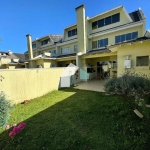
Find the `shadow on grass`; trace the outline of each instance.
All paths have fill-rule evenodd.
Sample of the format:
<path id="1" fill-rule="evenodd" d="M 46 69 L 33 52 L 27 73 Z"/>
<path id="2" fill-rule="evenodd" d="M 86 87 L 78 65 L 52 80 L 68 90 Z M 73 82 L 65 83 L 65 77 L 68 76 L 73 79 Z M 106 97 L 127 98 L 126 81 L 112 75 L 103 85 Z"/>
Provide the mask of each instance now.
<path id="1" fill-rule="evenodd" d="M 134 149 L 138 150 L 145 149 L 149 148 L 148 136 L 147 130 L 145 130 L 145 122 L 140 119 L 134 115 L 132 110 L 128 109 L 128 107 L 122 102 L 117 100 L 116 96 L 107 95 L 107 96 L 102 93 L 90 91 L 79 90 L 70 88 L 71 89 L 61 89 L 60 91 L 67 92 L 75 92 L 75 94 L 38 113 L 30 118 L 23 121 L 27 124 L 23 131 L 17 135 L 6 149 L 9 150 L 94 150 L 117 150 Z M 9 130 L 0 133 L 0 149 L 4 148 L 6 144 L 10 141 L 10 137 L 8 137 Z"/>

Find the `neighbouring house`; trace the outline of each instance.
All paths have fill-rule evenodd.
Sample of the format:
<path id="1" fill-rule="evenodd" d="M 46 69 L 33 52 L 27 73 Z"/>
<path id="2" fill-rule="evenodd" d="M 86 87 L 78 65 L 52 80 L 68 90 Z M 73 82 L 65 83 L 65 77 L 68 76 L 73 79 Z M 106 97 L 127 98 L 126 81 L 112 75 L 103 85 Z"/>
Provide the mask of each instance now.
<path id="1" fill-rule="evenodd" d="M 23 68 L 27 68 L 27 66 L 28 62 L 25 62 L 25 56 L 24 54 L 16 53 L 12 53 L 11 51 L 5 52 L 0 51 L 0 69 L 12 69 Z"/>
<path id="2" fill-rule="evenodd" d="M 101 76 L 101 72 L 104 72 L 106 76 L 120 76 L 124 71 L 128 70 L 132 70 L 138 72 L 143 72 L 148 74 L 150 70 L 150 32 L 146 30 L 146 18 L 141 8 L 140 8 L 135 11 L 128 13 L 124 7 L 125 6 L 120 6 L 99 14 L 95 16 L 91 17 L 85 17 L 85 6 L 81 5 L 75 9 L 76 13 L 77 23 L 73 25 L 66 27 L 63 31 L 64 35 L 48 35 L 32 41 L 30 34 L 26 35 L 28 43 L 28 50 L 25 54 L 25 58 L 29 63 L 29 68 L 37 68 L 66 67 L 71 63 L 77 66 L 89 74 L 90 78 L 94 78 L 98 76 Z"/>

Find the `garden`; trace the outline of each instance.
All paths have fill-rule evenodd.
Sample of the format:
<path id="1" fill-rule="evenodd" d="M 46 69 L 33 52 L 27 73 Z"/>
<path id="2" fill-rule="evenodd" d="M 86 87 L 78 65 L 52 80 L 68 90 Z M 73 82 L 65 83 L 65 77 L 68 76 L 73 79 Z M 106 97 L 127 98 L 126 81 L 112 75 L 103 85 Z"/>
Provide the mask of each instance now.
<path id="1" fill-rule="evenodd" d="M 4 95 L 1 95 L 0 111 L 1 115 L 0 144 L 0 149 L 7 150 L 29 150 L 33 149 L 48 150 L 94 150 L 127 150 L 125 149 L 133 150 L 150 149 L 149 137 L 150 133 L 150 108 L 146 107 L 149 103 L 150 81 L 145 77 L 128 73 L 116 79 L 111 79 L 106 82 L 105 87 L 107 93 L 102 93 L 98 92 L 74 89 L 75 88 L 63 88 L 57 91 L 54 91 L 43 96 L 32 100 L 27 100 L 20 104 L 13 106 L 6 100 Z M 136 109 L 141 115 L 135 112 Z"/>

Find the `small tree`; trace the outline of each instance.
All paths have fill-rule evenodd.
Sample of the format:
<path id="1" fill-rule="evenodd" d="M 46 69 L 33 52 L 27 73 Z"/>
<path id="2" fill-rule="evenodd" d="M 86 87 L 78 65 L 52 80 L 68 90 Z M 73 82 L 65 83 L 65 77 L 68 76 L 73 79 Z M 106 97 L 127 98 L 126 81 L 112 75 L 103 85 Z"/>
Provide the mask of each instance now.
<path id="1" fill-rule="evenodd" d="M 136 108 L 139 103 L 139 102 L 141 98 L 146 98 L 146 96 L 149 100 L 150 94 L 150 82 L 149 77 L 143 74 L 140 75 L 133 72 L 127 72 L 122 75 L 122 76 L 115 79 L 109 79 L 105 84 L 105 88 L 106 92 L 114 94 L 121 95 L 122 100 L 123 100 L 129 103 L 130 106 Z M 134 97 L 135 101 L 133 102 L 132 100 Z"/>
<path id="2" fill-rule="evenodd" d="M 0 127 L 1 127 L 5 126 L 8 120 L 8 118 L 10 114 L 10 102 L 6 100 L 5 94 L 2 92 L 0 94 Z"/>

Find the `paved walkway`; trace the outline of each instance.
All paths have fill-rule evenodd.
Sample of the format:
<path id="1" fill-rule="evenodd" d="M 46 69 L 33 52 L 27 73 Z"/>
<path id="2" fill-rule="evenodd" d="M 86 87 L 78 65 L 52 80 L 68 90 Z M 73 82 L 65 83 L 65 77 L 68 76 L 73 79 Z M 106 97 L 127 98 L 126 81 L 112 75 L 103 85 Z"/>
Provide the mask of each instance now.
<path id="1" fill-rule="evenodd" d="M 77 86 L 73 88 L 79 89 L 90 90 L 92 91 L 105 92 L 104 87 L 105 80 L 92 79 L 94 80 L 90 80 L 86 82 L 83 82 L 77 83 Z"/>

